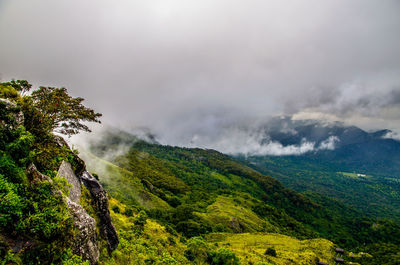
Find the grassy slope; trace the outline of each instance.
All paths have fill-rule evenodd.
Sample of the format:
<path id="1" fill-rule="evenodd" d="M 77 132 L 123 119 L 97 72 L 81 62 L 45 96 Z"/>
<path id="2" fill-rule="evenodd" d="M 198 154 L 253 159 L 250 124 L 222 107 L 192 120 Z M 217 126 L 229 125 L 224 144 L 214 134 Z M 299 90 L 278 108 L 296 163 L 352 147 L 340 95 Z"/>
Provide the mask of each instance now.
<path id="1" fill-rule="evenodd" d="M 300 240 L 284 235 L 272 233 L 243 233 L 239 234 L 225 233 L 215 233 L 207 235 L 207 240 L 211 243 L 216 243 L 221 246 L 228 248 L 235 252 L 236 254 L 243 263 L 248 262 L 255 264 L 263 262 L 282 265 L 297 264 L 315 264 L 316 257 L 321 261 L 332 262 L 333 258 L 333 243 L 325 239 Z M 264 254 L 267 248 L 274 248 L 277 254 L 276 257 Z"/>
<path id="2" fill-rule="evenodd" d="M 209 245 L 209 249 L 215 249 L 224 248 L 232 250 L 240 260 L 240 264 L 314 264 L 316 256 L 322 261 L 328 261 L 332 260 L 333 254 L 333 243 L 327 240 L 323 239 L 299 240 L 293 237 L 275 233 L 214 233 L 206 235 L 206 241 Z M 100 264 L 104 265 L 123 264 L 192 264 L 184 255 L 187 246 L 183 243 L 179 234 L 171 234 L 164 226 L 153 220 L 147 219 L 144 226 L 143 232 L 139 233 L 135 232 L 135 221 L 138 215 L 136 212 L 131 217 L 124 214 L 128 208 L 124 204 L 113 198 L 110 201 L 110 208 L 114 210 L 117 205 L 119 212 L 117 213 L 111 209 L 111 216 L 120 236 L 120 244 L 117 249 L 110 258 L 104 257 Z M 278 252 L 276 257 L 265 255 L 265 249 L 272 247 Z"/>
<path id="3" fill-rule="evenodd" d="M 207 211 L 204 213 L 196 213 L 201 217 L 213 223 L 222 225 L 226 229 L 231 232 L 257 232 L 262 231 L 277 232 L 280 230 L 264 219 L 255 214 L 251 209 L 254 204 L 238 196 L 234 197 L 218 196 L 217 201 L 207 207 Z"/>
<path id="4" fill-rule="evenodd" d="M 147 219 L 143 228 L 143 230 L 137 229 L 138 225 L 134 225 L 139 213 L 135 213 L 131 216 L 125 215 L 127 208 L 124 204 L 115 199 L 110 199 L 110 209 L 118 208 L 120 212 L 111 211 L 111 217 L 120 237 L 120 243 L 116 251 L 113 252 L 112 257 L 101 261 L 101 264 L 107 265 L 116 264 L 122 264 L 126 265 L 133 264 L 137 265 L 152 264 L 189 264 L 189 262 L 184 256 L 184 252 L 186 247 L 179 239 L 179 235 L 173 235 L 165 230 L 167 229 L 155 221 Z"/>

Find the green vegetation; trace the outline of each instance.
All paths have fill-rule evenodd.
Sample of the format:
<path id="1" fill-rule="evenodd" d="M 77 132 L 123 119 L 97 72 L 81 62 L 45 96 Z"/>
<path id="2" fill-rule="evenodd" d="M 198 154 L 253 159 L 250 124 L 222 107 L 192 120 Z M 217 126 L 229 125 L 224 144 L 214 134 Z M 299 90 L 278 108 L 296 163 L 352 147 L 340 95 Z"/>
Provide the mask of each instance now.
<path id="1" fill-rule="evenodd" d="M 399 264 L 400 226 L 396 219 L 385 219 L 391 210 L 396 215 L 395 203 L 398 198 L 396 177 L 379 178 L 375 175 L 360 177 L 351 173 L 337 173 L 345 170 L 330 171 L 310 161 L 306 164 L 283 158 L 243 160 L 251 166 L 247 166 L 236 159 L 211 150 L 171 147 L 143 141 L 126 133 L 114 130 L 106 133 L 96 142 L 91 142 L 89 150 L 80 150 L 87 163 L 87 167 L 109 192 L 111 216 L 121 242 L 115 252 L 109 253 L 104 238 L 99 238 L 101 250 L 99 264 L 261 264 L 314 264 L 318 260 L 332 263 L 333 247 L 338 246 L 354 252 L 347 259 L 364 264 Z M 0 84 L 0 258 L 4 264 L 89 264 L 73 254 L 70 249 L 77 232 L 74 227 L 63 197 L 68 191 L 66 181 L 57 177 L 57 170 L 63 160 L 70 162 L 75 171 L 82 170 L 82 163 L 77 156 L 77 152 L 66 147 L 53 131 L 70 135 L 89 130 L 82 122 L 87 121 L 97 122 L 101 115 L 81 105 L 83 99 L 70 97 L 64 88 L 40 88 L 27 95 L 32 86 L 27 82 L 18 80 Z M 100 223 L 89 190 L 82 186 L 81 206 Z M 365 195 L 370 192 L 365 201 L 372 204 L 372 200 L 384 209 L 375 210 L 369 209 L 353 210 L 358 205 L 354 195 Z M 345 185 L 352 185 L 355 194 L 339 193 Z M 395 183 L 389 193 L 382 179 Z M 27 170 L 33 163 L 43 175 Z M 286 187 L 270 175 L 276 177 L 300 193 Z"/>
<path id="2" fill-rule="evenodd" d="M 251 264 L 264 264 L 266 263 L 288 265 L 286 264 L 315 264 L 317 260 L 328 262 L 333 260 L 333 243 L 327 240 L 323 239 L 299 240 L 285 235 L 270 233 L 242 233 L 238 234 L 226 233 L 216 233 L 207 235 L 207 241 L 227 248 L 234 252 L 239 259 L 244 263 L 245 261 Z"/>
<path id="3" fill-rule="evenodd" d="M 321 237 L 329 239 L 339 246 L 357 252 L 368 250 L 371 244 L 382 243 L 398 244 L 398 235 L 400 229 L 399 224 L 393 221 L 367 217 L 363 212 L 356 210 L 350 205 L 314 192 L 298 193 L 285 187 L 273 178 L 262 174 L 232 158 L 212 150 L 181 148 L 161 145 L 142 141 L 123 132 L 106 132 L 100 140 L 91 144 L 89 160 L 102 161 L 127 172 L 125 182 L 140 182 L 139 187 L 157 197 L 170 206 L 165 208 L 154 207 L 150 208 L 137 199 L 130 201 L 130 206 L 137 211 L 145 210 L 149 218 L 154 219 L 186 238 L 202 236 L 207 238 L 209 234 L 222 232 L 239 233 L 263 233 L 270 232 L 282 234 L 302 240 Z M 116 188 L 111 188 L 110 193 L 125 203 L 126 191 L 121 192 Z M 100 181 L 107 185 L 111 174 L 106 169 L 103 174 L 99 174 Z M 363 263 L 379 264 L 380 257 L 364 258 Z M 335 172 L 351 182 L 355 179 Z M 259 251 L 264 255 L 268 246 Z M 170 182 L 177 183 L 176 187 L 171 187 Z M 108 161 L 101 160 L 97 157 L 106 157 Z M 99 169 L 98 163 L 92 170 Z M 219 245 L 217 249 L 224 247 L 215 241 Z"/>
<path id="4" fill-rule="evenodd" d="M 399 176 L 394 170 L 391 175 L 387 175 L 380 173 L 375 173 L 365 170 L 361 167 L 350 171 L 344 171 L 345 166 L 327 164 L 328 162 L 313 156 L 284 156 L 280 157 L 266 156 L 256 156 L 254 157 L 240 157 L 241 160 L 256 170 L 265 174 L 274 176 L 280 181 L 288 187 L 300 192 L 315 192 L 331 198 L 336 199 L 350 206 L 355 209 L 360 209 L 363 214 L 373 218 L 392 218 L 400 220 L 400 188 Z M 362 173 L 367 176 L 357 176 L 357 173 Z"/>
<path id="5" fill-rule="evenodd" d="M 340 168 L 314 156 L 299 156 L 267 157 L 243 157 L 239 159 L 262 173 L 274 176 L 287 186 L 303 194 L 329 211 L 333 210 L 339 214 L 333 215 L 334 223 L 341 223 L 340 228 L 328 229 L 332 222 L 331 218 L 327 219 L 328 223 L 325 228 L 320 230 L 322 236 L 331 240 L 350 250 L 372 253 L 374 258 L 363 258 L 362 264 L 385 264 L 386 260 L 394 260 L 399 263 L 398 258 L 392 258 L 396 255 L 389 254 L 397 249 L 396 253 L 400 251 L 398 238 L 400 226 L 400 211 L 398 206 L 400 202 L 400 185 L 395 176 L 389 177 L 375 173 L 364 176 L 358 176 L 357 173 L 345 172 Z M 378 245 L 383 247 L 378 252 Z M 386 247 L 388 255 L 385 259 Z M 360 173 L 368 172 L 364 170 Z"/>
<path id="6" fill-rule="evenodd" d="M 184 255 L 186 247 L 181 241 L 178 235 L 173 235 L 167 231 L 167 229 L 156 222 L 147 218 L 146 213 L 142 211 L 141 212 L 127 213 L 130 208 L 115 199 L 110 199 L 111 214 L 113 222 L 117 229 L 119 235 L 120 243 L 117 249 L 113 252 L 111 257 L 105 254 L 99 263 L 104 264 L 187 264 L 188 262 Z M 119 214 L 112 209 L 119 209 Z"/>
<path id="7" fill-rule="evenodd" d="M 47 94 L 43 89 L 33 91 L 32 95 L 25 95 L 31 88 L 30 83 L 19 80 L 0 84 L 0 259 L 3 264 L 86 264 L 78 257 L 71 254 L 70 247 L 76 232 L 61 192 L 66 193 L 66 181 L 56 177 L 56 172 L 62 160 L 70 161 L 73 165 L 77 165 L 72 151 L 57 144 L 52 130 L 59 126 L 49 124 L 51 108 L 54 115 L 60 114 L 65 115 L 57 120 L 62 123 L 74 124 L 65 109 L 58 109 L 57 99 Z M 81 120 L 88 120 L 86 111 L 91 111 L 80 104 L 82 100 L 74 101 L 76 99 L 68 98 L 76 103 L 72 107 L 73 111 L 79 111 L 73 118 L 77 124 Z M 39 170 L 48 176 L 43 176 L 33 170 L 26 170 L 33 162 Z M 68 130 L 64 133 L 70 132 L 68 126 L 60 125 Z M 9 249 L 19 249 L 22 251 L 13 252 Z M 75 127 L 75 129 L 86 129 L 83 127 Z M 67 96 L 64 88 L 62 95 Z M 42 91 L 40 97 L 37 91 Z M 44 112 L 45 107 L 49 112 Z M 45 100 L 45 96 L 50 96 Z"/>

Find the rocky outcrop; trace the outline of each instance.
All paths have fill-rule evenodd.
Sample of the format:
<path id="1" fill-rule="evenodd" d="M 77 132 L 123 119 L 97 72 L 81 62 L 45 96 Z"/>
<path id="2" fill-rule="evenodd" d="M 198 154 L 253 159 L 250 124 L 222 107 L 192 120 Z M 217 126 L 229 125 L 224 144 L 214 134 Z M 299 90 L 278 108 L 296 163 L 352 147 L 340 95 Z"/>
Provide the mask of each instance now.
<path id="1" fill-rule="evenodd" d="M 74 155 L 75 176 L 78 176 L 79 181 L 83 182 L 90 192 L 100 221 L 100 226 L 102 235 L 104 236 L 108 244 L 108 250 L 110 253 L 117 248 L 119 242 L 118 235 L 114 226 L 111 219 L 108 203 L 108 197 L 106 192 L 100 183 L 91 174 L 86 171 L 86 166 L 83 160 L 78 156 Z M 56 143 L 61 147 L 65 147 L 69 148 L 68 144 L 62 137 L 56 136 L 55 139 Z M 73 195 L 76 192 L 71 190 L 72 191 Z M 72 182 L 68 182 L 72 185 Z M 78 193 L 78 190 L 75 191 Z M 67 171 L 69 172 L 69 168 Z"/>
<path id="2" fill-rule="evenodd" d="M 72 168 L 70 163 L 63 161 L 58 171 L 58 172 L 57 176 L 66 178 L 68 182 L 71 186 L 69 190 L 69 194 L 68 196 L 70 200 L 78 204 L 80 203 L 81 193 L 81 183 L 77 176 L 75 174 Z"/>
<path id="3" fill-rule="evenodd" d="M 77 255 L 81 256 L 85 260 L 89 260 L 91 264 L 95 264 L 99 258 L 100 251 L 97 238 L 96 227 L 96 223 L 95 219 L 90 216 L 80 205 L 74 202 L 66 196 L 66 203 L 75 226 L 79 232 L 74 240 L 72 248 L 72 252 Z"/>
<path id="4" fill-rule="evenodd" d="M 117 248 L 119 242 L 118 235 L 111 219 L 109 208 L 107 193 L 97 179 L 87 172 L 85 164 L 77 155 L 74 159 L 78 163 L 78 168 L 75 172 L 80 172 L 79 179 L 74 173 L 71 166 L 67 161 L 63 161 L 58 172 L 58 175 L 66 178 L 71 186 L 69 196 L 72 201 L 79 204 L 81 192 L 81 188 L 80 184 L 81 180 L 90 192 L 98 216 L 100 220 L 100 230 L 107 242 L 108 250 L 110 253 Z M 61 138 L 58 143 L 59 145 L 68 146 L 66 142 Z"/>
<path id="5" fill-rule="evenodd" d="M 83 182 L 90 192 L 96 208 L 97 213 L 100 219 L 100 223 L 101 231 L 106 240 L 107 240 L 109 253 L 116 249 L 119 243 L 118 235 L 114 226 L 111 219 L 108 203 L 108 198 L 106 192 L 100 183 L 91 174 L 86 171 L 85 170 L 81 176 Z"/>
<path id="6" fill-rule="evenodd" d="M 54 190 L 54 192 L 63 196 L 71 217 L 72 217 L 75 228 L 79 231 L 73 241 L 71 248 L 73 253 L 80 256 L 85 260 L 89 260 L 92 265 L 98 262 L 100 251 L 97 236 L 95 219 L 86 212 L 79 203 L 81 194 L 81 183 L 72 170 L 71 165 L 67 162 L 63 161 L 58 172 L 58 176 L 66 178 L 71 187 L 69 196 L 67 197 L 59 190 Z M 47 176 L 42 174 L 37 170 L 35 165 L 31 164 L 26 171 L 29 181 L 32 183 L 43 181 L 47 181 L 52 182 L 52 179 Z"/>

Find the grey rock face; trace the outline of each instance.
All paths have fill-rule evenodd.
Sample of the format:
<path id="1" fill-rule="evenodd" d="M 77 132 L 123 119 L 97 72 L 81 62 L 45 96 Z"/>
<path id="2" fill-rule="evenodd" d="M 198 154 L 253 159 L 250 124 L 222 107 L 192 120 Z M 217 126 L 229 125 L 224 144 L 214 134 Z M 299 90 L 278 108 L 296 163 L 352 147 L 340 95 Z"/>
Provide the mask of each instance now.
<path id="1" fill-rule="evenodd" d="M 72 187 L 69 189 L 69 193 L 68 197 L 74 202 L 79 204 L 80 203 L 81 193 L 81 185 L 80 181 L 72 169 L 71 164 L 65 161 L 63 161 L 58 171 L 58 176 L 66 178 L 68 182 Z"/>
<path id="2" fill-rule="evenodd" d="M 67 197 L 66 198 L 66 203 L 69 210 L 70 214 L 74 221 L 74 225 L 80 233 L 76 237 L 73 244 L 72 248 L 72 252 L 77 255 L 81 256 L 85 260 L 89 260 L 91 264 L 95 264 L 98 261 L 100 253 L 97 237 L 96 228 L 96 223 L 95 219 L 90 216 L 80 205 L 74 202 Z"/>
<path id="3" fill-rule="evenodd" d="M 86 186 L 90 192 L 94 201 L 97 212 L 100 219 L 100 224 L 102 233 L 105 237 L 108 243 L 108 247 L 109 253 L 116 249 L 119 243 L 118 235 L 114 226 L 112 222 L 109 210 L 107 193 L 102 186 L 91 174 L 86 171 L 84 171 L 81 178 Z"/>

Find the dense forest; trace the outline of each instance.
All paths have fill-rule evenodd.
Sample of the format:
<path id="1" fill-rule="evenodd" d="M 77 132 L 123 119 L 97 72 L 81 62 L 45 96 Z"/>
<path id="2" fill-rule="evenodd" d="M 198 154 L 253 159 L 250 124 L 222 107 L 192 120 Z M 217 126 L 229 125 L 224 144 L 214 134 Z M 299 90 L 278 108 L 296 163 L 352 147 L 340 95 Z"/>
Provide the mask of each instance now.
<path id="1" fill-rule="evenodd" d="M 398 213 L 377 193 L 375 201 L 383 206 L 382 211 L 376 212 L 357 207 L 356 197 L 346 196 L 341 200 L 326 191 L 299 185 L 311 179 L 301 178 L 306 169 L 319 176 L 318 168 L 287 167 L 287 161 L 276 160 L 272 163 L 257 167 L 247 161 L 225 155 L 213 150 L 183 148 L 161 145 L 154 141 L 144 141 L 123 131 L 111 129 L 88 142 L 88 148 L 71 149 L 59 135 L 73 135 L 81 131 L 90 131 L 85 122 L 99 122 L 101 115 L 82 105 L 83 99 L 70 97 L 65 88 L 40 87 L 34 91 L 27 81 L 18 80 L 0 84 L 0 264 L 228 264 L 315 264 L 319 261 L 333 263 L 335 246 L 347 250 L 345 260 L 361 264 L 400 264 L 400 225 L 395 217 Z M 82 172 L 83 158 L 87 167 L 108 193 L 110 214 L 119 238 L 117 249 L 110 249 L 100 226 L 102 222 L 92 194 L 83 184 L 80 204 L 97 222 L 96 234 L 100 250 L 98 259 L 93 261 L 79 255 L 72 245 L 80 232 L 75 225 L 66 201 L 71 184 L 57 172 L 64 161 L 68 162 L 76 174 Z M 335 173 L 326 177 L 339 178 L 343 173 Z M 366 185 L 362 191 L 365 196 L 371 191 Z M 290 185 L 289 176 L 298 178 Z"/>

